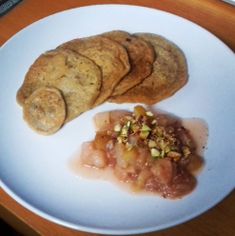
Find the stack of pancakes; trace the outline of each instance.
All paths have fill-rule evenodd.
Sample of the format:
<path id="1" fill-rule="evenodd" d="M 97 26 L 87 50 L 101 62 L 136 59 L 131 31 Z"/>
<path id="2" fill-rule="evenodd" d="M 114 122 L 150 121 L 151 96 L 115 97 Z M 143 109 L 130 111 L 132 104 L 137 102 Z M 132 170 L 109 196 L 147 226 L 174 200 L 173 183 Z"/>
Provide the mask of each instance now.
<path id="1" fill-rule="evenodd" d="M 24 118 L 33 129 L 42 134 L 48 135 L 53 133 L 62 127 L 63 124 L 75 118 L 84 112 L 106 101 L 118 103 L 136 103 L 153 104 L 173 95 L 177 91 L 187 82 L 188 78 L 187 64 L 184 54 L 175 44 L 164 38 L 158 35 L 147 33 L 130 34 L 123 31 L 112 31 L 98 35 L 85 38 L 80 38 L 64 43 L 57 48 L 41 55 L 32 65 L 26 75 L 23 84 L 17 92 L 17 101 L 23 108 Z"/>

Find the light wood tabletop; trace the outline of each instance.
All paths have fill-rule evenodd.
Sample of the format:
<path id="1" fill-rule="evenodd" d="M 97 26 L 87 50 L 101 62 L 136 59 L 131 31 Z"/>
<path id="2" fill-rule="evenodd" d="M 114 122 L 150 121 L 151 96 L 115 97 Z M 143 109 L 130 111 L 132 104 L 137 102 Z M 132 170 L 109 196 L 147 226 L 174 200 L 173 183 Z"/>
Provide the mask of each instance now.
<path id="1" fill-rule="evenodd" d="M 52 1 L 42 0 L 38 1 L 34 0 L 24 0 L 9 12 L 0 18 L 0 45 L 2 45 L 17 32 L 32 23 L 42 18 L 57 12 L 68 9 L 87 5 L 98 4 L 107 4 L 111 3 L 136 5 L 145 6 L 162 10 L 181 16 L 198 24 L 206 29 L 215 35 L 235 52 L 235 7 L 229 4 L 219 0 L 166 0 L 162 1 L 158 0 L 93 0 L 86 1 L 78 0 L 60 0 Z M 179 236 L 187 235 L 194 236 L 230 236 L 235 235 L 235 193 L 234 191 L 220 203 L 212 209 L 198 217 L 190 221 L 172 228 L 144 235 L 172 236 L 170 235 Z M 81 236 L 96 235 L 89 233 L 81 232 L 70 229 L 64 227 L 48 221 L 31 212 L 19 204 L 7 194 L 4 190 L 0 189 L 0 217 L 9 224 L 24 235 L 39 235 L 52 236 L 56 235 L 71 236 Z M 0 235 L 3 235 L 0 230 Z"/>

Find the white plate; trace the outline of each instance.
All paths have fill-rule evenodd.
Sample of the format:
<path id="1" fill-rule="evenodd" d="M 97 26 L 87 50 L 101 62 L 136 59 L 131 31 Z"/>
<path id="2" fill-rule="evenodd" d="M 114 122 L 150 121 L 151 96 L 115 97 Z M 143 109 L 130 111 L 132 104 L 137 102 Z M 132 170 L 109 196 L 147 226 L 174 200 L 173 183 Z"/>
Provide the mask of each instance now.
<path id="1" fill-rule="evenodd" d="M 223 0 L 223 1 L 231 4 L 235 6 L 235 0 Z"/>
<path id="2" fill-rule="evenodd" d="M 21 204 L 35 213 L 52 221 L 75 229 L 106 234 L 122 234 L 139 233 L 163 229 L 186 221 L 204 212 L 222 200 L 234 187 L 235 173 L 234 169 L 235 163 L 234 153 L 235 127 L 234 123 L 235 109 L 234 103 L 235 97 L 235 58 L 233 52 L 214 36 L 200 27 L 180 17 L 156 10 L 142 7 L 119 5 L 99 5 L 69 10 L 50 16 L 35 23 L 18 33 L 1 48 L 0 54 L 1 78 L 0 107 L 0 169 L 1 187 Z M 17 105 L 15 98 L 16 92 L 23 81 L 24 76 L 32 62 L 43 52 L 53 48 L 70 39 L 96 34 L 113 29 L 120 29 L 132 32 L 153 32 L 164 36 L 176 43 L 185 52 L 188 62 L 190 78 L 188 84 L 174 96 L 160 103 L 158 107 L 184 118 L 198 117 L 204 119 L 209 124 L 209 133 L 208 148 L 205 153 L 206 165 L 198 177 L 198 186 L 194 192 L 181 200 L 173 201 L 151 196 L 134 196 L 122 191 L 111 183 L 84 179 L 75 176 L 68 166 L 69 159 L 79 148 L 82 142 L 91 139 L 94 134 L 92 122 L 92 116 L 99 111 L 120 108 L 133 108 L 131 104 L 116 105 L 107 103 L 82 115 L 67 125 L 54 135 L 47 137 L 41 136 L 32 131 L 23 120 L 21 107 Z"/>

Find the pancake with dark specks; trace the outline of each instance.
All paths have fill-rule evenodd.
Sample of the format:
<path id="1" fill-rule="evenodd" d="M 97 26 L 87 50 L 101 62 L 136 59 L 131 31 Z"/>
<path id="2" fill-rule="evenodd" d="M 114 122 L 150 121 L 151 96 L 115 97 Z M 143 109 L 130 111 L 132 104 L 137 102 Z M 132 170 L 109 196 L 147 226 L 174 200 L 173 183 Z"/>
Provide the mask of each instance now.
<path id="1" fill-rule="evenodd" d="M 128 73 L 130 69 L 129 58 L 126 49 L 120 44 L 113 40 L 100 36 L 92 36 L 92 37 L 77 39 L 62 44 L 59 48 L 64 48 L 72 50 L 86 56 L 92 60 L 101 68 L 102 74 L 102 83 L 101 90 L 100 94 L 95 102 L 94 106 L 98 105 L 102 103 L 112 94 L 113 90 L 122 78 Z"/>
<path id="2" fill-rule="evenodd" d="M 111 96 L 121 95 L 122 94 L 134 86 L 142 82 L 142 80 L 151 74 L 154 60 L 155 58 L 155 53 L 153 48 L 151 44 L 140 38 L 134 36 L 124 31 L 110 31 L 101 35 L 116 41 L 125 47 L 128 53 L 130 61 L 131 67 L 130 71 L 120 82 L 115 88 Z"/>
<path id="3" fill-rule="evenodd" d="M 182 51 L 174 44 L 165 38 L 155 34 L 145 33 L 137 33 L 136 36 L 147 41 L 153 45 L 156 55 L 156 59 L 153 65 L 153 71 L 151 75 L 146 78 L 138 85 L 132 88 L 125 93 L 119 96 L 112 97 L 109 101 L 117 103 L 137 103 L 154 104 L 158 102 L 171 96 L 186 84 L 188 80 L 188 75 L 187 64 L 186 59 Z"/>
<path id="4" fill-rule="evenodd" d="M 26 100 L 23 106 L 23 116 L 25 120 L 32 129 L 41 134 L 48 135 L 54 133 L 61 128 L 65 120 L 66 116 L 66 109 L 64 100 L 61 93 L 58 89 L 45 87 L 42 87 L 35 90 Z"/>
<path id="5" fill-rule="evenodd" d="M 184 54 L 178 46 L 164 37 L 150 33 L 143 33 L 131 34 L 127 32 L 119 30 L 114 30 L 102 34 L 84 38 L 79 38 L 66 42 L 55 49 L 44 53 L 39 56 L 31 66 L 25 76 L 23 84 L 19 89 L 16 96 L 18 102 L 23 108 L 24 118 L 33 129 L 42 134 L 48 135 L 57 131 L 66 123 L 72 120 L 84 112 L 89 110 L 107 101 L 117 103 L 140 103 L 152 105 L 171 96 L 184 86 L 188 80 L 188 75 L 187 62 Z"/>
<path id="6" fill-rule="evenodd" d="M 95 100 L 100 93 L 101 81 L 101 73 L 100 69 L 93 61 L 86 57 L 69 50 L 59 49 L 61 50 L 52 50 L 41 55 L 32 65 L 27 73 L 23 84 L 17 94 L 17 100 L 20 105 L 23 105 L 26 99 L 37 89 L 44 86 L 55 87 L 61 91 L 66 103 L 67 111 L 66 122 L 67 122 L 73 119 L 83 112 L 91 109 Z"/>

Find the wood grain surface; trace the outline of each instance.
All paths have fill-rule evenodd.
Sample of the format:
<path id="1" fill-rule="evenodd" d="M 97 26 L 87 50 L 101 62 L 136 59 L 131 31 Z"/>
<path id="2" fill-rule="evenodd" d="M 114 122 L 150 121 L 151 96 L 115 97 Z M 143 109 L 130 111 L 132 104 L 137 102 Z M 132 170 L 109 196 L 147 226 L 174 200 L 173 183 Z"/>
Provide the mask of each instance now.
<path id="1" fill-rule="evenodd" d="M 4 44 L 13 35 L 28 25 L 44 17 L 60 11 L 76 7 L 95 4 L 107 4 L 111 3 L 136 5 L 145 6 L 162 10 L 184 17 L 202 26 L 215 35 L 226 44 L 235 52 L 235 7 L 218 0 L 134 0 L 91 0 L 87 1 L 77 0 L 58 0 L 54 1 L 42 0 L 24 0 L 8 13 L 0 18 L 0 45 Z M 149 233 L 144 235 L 169 236 L 182 236 L 186 235 L 195 236 L 231 236 L 235 235 L 235 192 L 233 191 L 230 195 L 219 204 L 210 210 L 198 217 L 190 221 L 175 227 L 158 232 Z M 20 205 L 0 188 L 0 217 L 24 235 L 38 235 L 53 236 L 57 235 L 66 236 L 91 236 L 96 234 L 81 232 L 66 228 L 48 221 L 36 215 Z M 0 235 L 3 235 L 0 230 Z"/>

